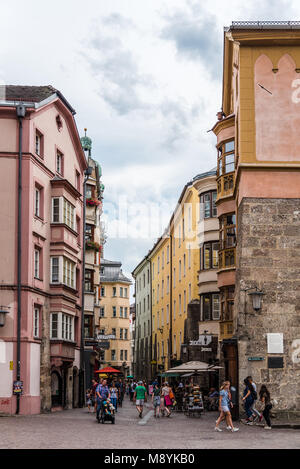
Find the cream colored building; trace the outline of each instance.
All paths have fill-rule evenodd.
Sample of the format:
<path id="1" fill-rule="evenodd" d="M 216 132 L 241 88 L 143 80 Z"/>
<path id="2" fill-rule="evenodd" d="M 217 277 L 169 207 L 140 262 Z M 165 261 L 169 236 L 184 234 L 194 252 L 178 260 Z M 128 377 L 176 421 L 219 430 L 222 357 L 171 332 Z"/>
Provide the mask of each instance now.
<path id="1" fill-rule="evenodd" d="M 121 262 L 101 259 L 100 275 L 101 289 L 100 314 L 98 322 L 98 331 L 101 336 L 115 336 L 115 339 L 109 339 L 109 349 L 101 351 L 101 367 L 110 366 L 120 370 L 125 373 L 129 372 L 131 364 L 130 317 L 130 290 L 131 280 L 124 276 L 121 267 Z M 103 341 L 107 341 L 103 337 Z"/>

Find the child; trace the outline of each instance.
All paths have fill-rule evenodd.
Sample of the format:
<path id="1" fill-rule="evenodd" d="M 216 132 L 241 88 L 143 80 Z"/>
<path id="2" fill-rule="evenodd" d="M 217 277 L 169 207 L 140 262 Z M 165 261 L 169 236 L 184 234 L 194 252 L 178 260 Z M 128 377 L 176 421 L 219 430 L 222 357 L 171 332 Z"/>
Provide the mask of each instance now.
<path id="1" fill-rule="evenodd" d="M 86 398 L 88 409 L 89 414 L 91 411 L 92 400 L 91 397 L 91 391 L 89 388 L 86 392 Z"/>

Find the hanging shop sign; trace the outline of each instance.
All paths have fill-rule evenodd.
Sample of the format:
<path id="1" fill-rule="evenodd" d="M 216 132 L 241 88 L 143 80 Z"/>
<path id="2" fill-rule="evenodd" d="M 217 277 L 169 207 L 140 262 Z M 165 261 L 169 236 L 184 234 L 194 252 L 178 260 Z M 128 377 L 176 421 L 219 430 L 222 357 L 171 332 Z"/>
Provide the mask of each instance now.
<path id="1" fill-rule="evenodd" d="M 106 335 L 101 334 L 97 335 L 97 340 L 101 341 L 104 340 L 104 341 L 107 340 L 112 340 L 116 339 L 116 336 L 114 334 Z"/>
<path id="2" fill-rule="evenodd" d="M 209 345 L 212 341 L 212 336 L 210 335 L 200 335 L 198 340 L 196 341 L 190 341 L 190 345 L 193 346 L 204 346 Z"/>
<path id="3" fill-rule="evenodd" d="M 96 348 L 98 349 L 109 350 L 110 346 L 110 342 L 108 341 L 99 341 Z"/>

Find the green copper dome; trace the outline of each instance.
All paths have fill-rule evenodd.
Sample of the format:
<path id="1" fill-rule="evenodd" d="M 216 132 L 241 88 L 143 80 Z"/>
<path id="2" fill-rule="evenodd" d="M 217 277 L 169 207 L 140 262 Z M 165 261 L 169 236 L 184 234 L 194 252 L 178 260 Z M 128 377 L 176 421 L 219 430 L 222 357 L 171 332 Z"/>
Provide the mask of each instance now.
<path id="1" fill-rule="evenodd" d="M 81 143 L 84 151 L 89 151 L 89 154 L 91 154 L 92 144 L 92 139 L 87 136 L 86 133 L 87 129 L 85 127 L 84 132 L 85 130 L 85 136 L 81 138 Z"/>

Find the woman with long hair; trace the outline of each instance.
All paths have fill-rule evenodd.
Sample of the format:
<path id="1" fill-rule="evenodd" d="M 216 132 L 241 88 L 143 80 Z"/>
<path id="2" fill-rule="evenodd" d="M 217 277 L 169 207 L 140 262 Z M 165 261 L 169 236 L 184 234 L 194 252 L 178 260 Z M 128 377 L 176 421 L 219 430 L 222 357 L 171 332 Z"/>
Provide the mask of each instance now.
<path id="1" fill-rule="evenodd" d="M 245 409 L 247 417 L 246 422 L 248 424 L 253 424 L 253 415 L 252 407 L 254 403 L 254 389 L 251 383 L 247 377 L 244 381 L 245 387 L 242 400 L 244 401 Z"/>
<path id="2" fill-rule="evenodd" d="M 169 395 L 171 390 L 170 386 L 169 386 L 168 382 L 165 382 L 164 385 L 161 390 L 161 397 L 163 398 L 164 402 L 164 410 L 166 411 L 167 417 L 170 417 L 171 413 L 172 401 Z"/>
<path id="3" fill-rule="evenodd" d="M 219 432 L 223 431 L 219 428 L 219 424 L 223 421 L 222 420 L 226 419 L 227 425 L 227 429 L 232 431 L 230 432 L 235 432 L 239 430 L 239 428 L 235 428 L 233 425 L 232 420 L 230 409 L 230 407 L 234 407 L 233 406 L 230 400 L 230 381 L 225 381 L 221 387 L 220 389 L 219 398 L 219 407 L 220 415 L 216 422 L 215 429 L 215 431 L 219 431 Z"/>
<path id="4" fill-rule="evenodd" d="M 270 393 L 267 388 L 266 385 L 262 385 L 259 393 L 260 401 L 264 403 L 265 407 L 264 406 L 263 417 L 265 418 L 266 424 L 263 429 L 268 429 L 269 431 L 272 427 L 271 426 L 270 416 L 269 415 L 272 408 Z"/>

